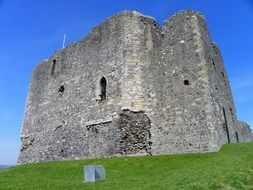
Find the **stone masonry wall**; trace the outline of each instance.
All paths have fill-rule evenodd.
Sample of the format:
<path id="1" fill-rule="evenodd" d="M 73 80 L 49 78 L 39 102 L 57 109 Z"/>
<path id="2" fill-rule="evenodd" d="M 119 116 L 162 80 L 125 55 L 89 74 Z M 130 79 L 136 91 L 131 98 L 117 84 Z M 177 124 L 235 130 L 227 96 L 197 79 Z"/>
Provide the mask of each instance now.
<path id="1" fill-rule="evenodd" d="M 158 111 L 159 115 L 155 121 L 154 136 L 152 136 L 153 143 L 152 148 L 155 154 L 167 153 L 192 152 L 200 152 L 214 150 L 210 145 L 212 135 L 209 130 L 210 126 L 209 124 L 210 118 L 208 117 L 211 104 L 210 98 L 206 64 L 202 56 L 202 49 L 198 46 L 201 41 L 199 31 L 199 26 L 197 22 L 197 15 L 190 11 L 176 14 L 165 21 L 162 31 L 163 38 L 160 50 L 160 57 L 163 64 L 162 72 L 161 89 L 162 94 Z"/>
<path id="2" fill-rule="evenodd" d="M 125 21 L 126 13 L 123 13 L 110 18 L 92 30 L 88 36 L 82 40 L 71 45 L 66 48 L 55 53 L 49 60 L 38 65 L 34 70 L 27 102 L 22 134 L 22 147 L 19 162 L 31 162 L 45 160 L 65 159 L 99 157 L 105 155 L 111 155 L 116 153 L 115 147 L 117 143 L 119 135 L 117 122 L 119 113 L 122 106 L 122 94 L 123 70 L 122 68 L 123 52 L 125 48 L 124 40 L 125 32 Z M 100 78 L 106 77 L 107 87 L 107 96 L 106 101 L 100 101 Z M 71 153 L 66 153 L 63 149 L 62 156 L 60 156 L 63 147 L 67 147 Z M 52 75 L 52 66 L 55 61 L 55 68 Z M 64 91 L 59 93 L 59 91 L 63 85 Z M 29 143 L 30 139 L 34 139 L 32 144 Z M 95 131 L 89 129 L 95 127 Z M 32 145 L 27 146 L 27 143 Z"/>
<path id="3" fill-rule="evenodd" d="M 223 59 L 219 50 L 217 46 L 211 41 L 210 36 L 205 23 L 204 17 L 200 17 L 198 21 L 201 26 L 201 40 L 203 45 L 204 53 L 204 58 L 206 62 L 208 74 L 208 80 L 210 88 L 210 93 L 212 104 L 213 113 L 211 114 L 212 118 L 212 124 L 214 127 L 214 140 L 217 144 L 219 146 L 226 143 L 232 142 L 236 142 L 235 131 L 236 133 L 236 120 L 237 120 L 235 112 L 235 108 L 231 91 L 230 86 L 224 66 Z"/>
<path id="4" fill-rule="evenodd" d="M 238 121 L 238 127 L 237 131 L 238 137 L 237 141 L 240 142 L 252 142 L 253 140 L 253 135 L 252 130 L 251 130 L 249 125 L 247 123 L 240 121 Z"/>
<path id="5" fill-rule="evenodd" d="M 18 163 L 27 163 L 57 160 L 95 158 L 130 154 L 143 155 L 214 151 L 219 149 L 221 145 L 227 143 L 229 138 L 230 142 L 249 141 L 252 136 L 247 127 L 241 123 L 237 123 L 236 112 L 227 76 L 221 55 L 216 45 L 211 41 L 203 15 L 192 11 L 186 11 L 180 12 L 167 19 L 162 27 L 151 17 L 143 15 L 135 11 L 124 11 L 109 18 L 95 28 L 83 39 L 70 45 L 63 49 L 56 52 L 47 60 L 37 65 L 33 72 L 29 91 L 21 136 L 22 143 Z"/>

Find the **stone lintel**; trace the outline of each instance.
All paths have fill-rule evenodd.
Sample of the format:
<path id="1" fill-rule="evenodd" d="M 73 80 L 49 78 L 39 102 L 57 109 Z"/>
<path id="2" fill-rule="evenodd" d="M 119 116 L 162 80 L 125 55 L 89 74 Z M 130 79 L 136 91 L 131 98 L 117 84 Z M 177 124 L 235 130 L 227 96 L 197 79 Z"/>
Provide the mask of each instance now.
<path id="1" fill-rule="evenodd" d="M 85 125 L 86 127 L 96 125 L 107 123 L 113 122 L 112 121 L 112 117 L 110 117 L 103 119 L 93 120 L 86 122 Z"/>

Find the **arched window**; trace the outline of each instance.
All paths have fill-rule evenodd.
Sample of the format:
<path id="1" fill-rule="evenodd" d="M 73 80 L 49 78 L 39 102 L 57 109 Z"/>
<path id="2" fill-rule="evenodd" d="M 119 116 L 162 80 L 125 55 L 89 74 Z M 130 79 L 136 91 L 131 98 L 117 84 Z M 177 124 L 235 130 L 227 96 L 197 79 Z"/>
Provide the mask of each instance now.
<path id="1" fill-rule="evenodd" d="M 99 95 L 101 99 L 101 101 L 106 100 L 106 90 L 107 82 L 105 78 L 106 77 L 102 77 L 100 81 L 100 95 Z"/>

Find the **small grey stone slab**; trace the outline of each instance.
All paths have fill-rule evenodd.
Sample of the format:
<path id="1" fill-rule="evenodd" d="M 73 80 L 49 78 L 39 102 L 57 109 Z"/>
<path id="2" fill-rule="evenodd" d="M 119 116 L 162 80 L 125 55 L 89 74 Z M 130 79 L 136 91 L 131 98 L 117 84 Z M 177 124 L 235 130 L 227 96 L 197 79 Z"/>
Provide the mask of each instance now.
<path id="1" fill-rule="evenodd" d="M 105 180 L 105 169 L 103 165 L 89 165 L 84 167 L 84 179 L 85 183 L 100 181 Z"/>

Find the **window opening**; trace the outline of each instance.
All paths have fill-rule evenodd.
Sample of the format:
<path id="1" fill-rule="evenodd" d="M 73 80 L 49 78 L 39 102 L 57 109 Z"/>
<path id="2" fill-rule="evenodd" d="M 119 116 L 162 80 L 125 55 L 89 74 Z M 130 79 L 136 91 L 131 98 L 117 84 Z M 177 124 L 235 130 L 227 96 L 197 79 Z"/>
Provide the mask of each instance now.
<path id="1" fill-rule="evenodd" d="M 58 90 L 59 95 L 62 96 L 64 92 L 65 88 L 64 85 L 61 85 L 59 89 Z"/>
<path id="2" fill-rule="evenodd" d="M 100 95 L 99 95 L 101 99 L 101 101 L 106 100 L 106 90 L 107 82 L 105 78 L 106 77 L 102 77 L 100 81 Z"/>
<path id="3" fill-rule="evenodd" d="M 230 108 L 230 112 L 233 124 L 234 122 L 235 124 L 234 115 L 232 108 Z"/>
<path id="4" fill-rule="evenodd" d="M 212 58 L 212 62 L 215 72 L 216 70 L 216 66 L 214 60 Z"/>
<path id="5" fill-rule="evenodd" d="M 221 72 L 225 85 L 227 85 L 225 75 L 223 71 L 222 74 Z"/>
<path id="6" fill-rule="evenodd" d="M 189 83 L 190 85 L 189 80 L 185 79 L 187 80 L 184 80 L 184 85 L 189 85 Z"/>
<path id="7" fill-rule="evenodd" d="M 56 62 L 56 59 L 54 59 L 52 63 L 51 68 L 50 74 L 53 75 L 54 75 Z"/>

